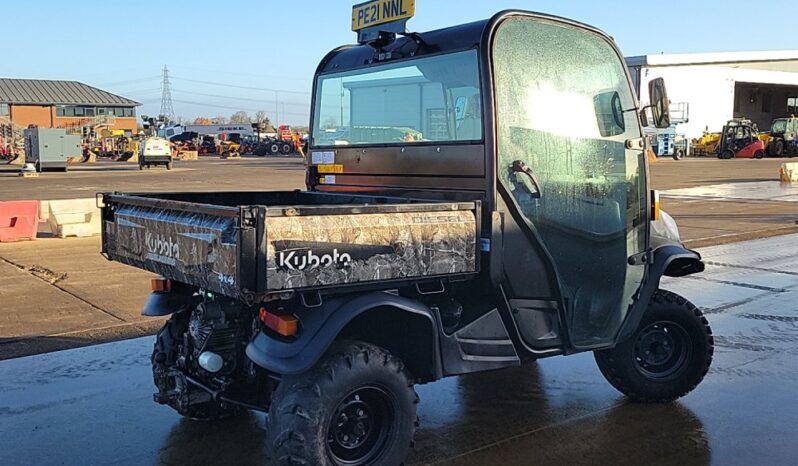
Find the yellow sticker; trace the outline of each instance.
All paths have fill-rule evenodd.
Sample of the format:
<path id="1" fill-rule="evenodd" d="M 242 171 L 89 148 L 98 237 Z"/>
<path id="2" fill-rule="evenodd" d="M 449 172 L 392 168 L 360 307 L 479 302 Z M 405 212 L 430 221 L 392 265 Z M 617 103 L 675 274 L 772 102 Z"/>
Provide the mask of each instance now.
<path id="1" fill-rule="evenodd" d="M 318 173 L 342 173 L 344 172 L 342 164 L 323 164 L 317 166 Z"/>

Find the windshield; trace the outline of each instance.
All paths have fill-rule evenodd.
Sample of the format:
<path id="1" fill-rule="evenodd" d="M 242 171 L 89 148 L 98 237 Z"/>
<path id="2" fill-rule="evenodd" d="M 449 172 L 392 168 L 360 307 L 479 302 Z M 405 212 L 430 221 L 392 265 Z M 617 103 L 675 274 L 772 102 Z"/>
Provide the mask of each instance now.
<path id="1" fill-rule="evenodd" d="M 786 132 L 786 130 L 787 120 L 775 120 L 773 123 L 771 130 L 772 133 L 782 133 Z"/>
<path id="2" fill-rule="evenodd" d="M 475 50 L 461 52 L 411 60 L 340 73 L 325 75 L 319 78 L 317 85 L 312 140 L 313 146 L 393 144 L 406 144 L 424 142 L 472 141 L 482 139 L 482 119 L 477 54 Z"/>

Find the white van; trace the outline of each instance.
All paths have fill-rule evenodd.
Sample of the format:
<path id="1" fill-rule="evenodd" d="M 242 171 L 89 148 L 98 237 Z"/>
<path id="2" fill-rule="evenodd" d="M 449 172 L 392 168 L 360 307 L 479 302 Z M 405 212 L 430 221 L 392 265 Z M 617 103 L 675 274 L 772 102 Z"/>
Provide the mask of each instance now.
<path id="1" fill-rule="evenodd" d="M 140 146 L 139 161 L 139 167 L 141 171 L 145 166 L 148 168 L 153 165 L 165 165 L 168 171 L 172 169 L 172 155 L 170 143 L 167 139 L 160 137 L 151 137 L 144 140 Z"/>

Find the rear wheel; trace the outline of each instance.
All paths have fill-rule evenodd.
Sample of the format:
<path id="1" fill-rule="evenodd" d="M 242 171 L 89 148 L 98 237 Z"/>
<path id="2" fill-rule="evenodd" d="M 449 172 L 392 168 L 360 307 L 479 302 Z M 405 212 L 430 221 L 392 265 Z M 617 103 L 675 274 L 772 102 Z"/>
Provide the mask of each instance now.
<path id="1" fill-rule="evenodd" d="M 172 162 L 168 162 L 166 165 L 166 169 L 169 170 L 173 169 L 172 168 Z"/>
<path id="2" fill-rule="evenodd" d="M 764 150 L 757 150 L 754 155 L 754 156 L 756 159 L 760 159 L 764 158 L 765 154 Z"/>
<path id="3" fill-rule="evenodd" d="M 628 339 L 620 343 L 613 349 L 598 351 L 594 353 L 600 371 L 613 386 L 634 401 L 643 402 L 669 402 L 687 394 L 700 383 L 710 367 L 714 350 L 714 341 L 709 324 L 699 309 L 680 295 L 659 289 L 654 295 L 635 333 Z"/>
<path id="4" fill-rule="evenodd" d="M 280 145 L 276 143 L 271 143 L 269 146 L 269 154 L 279 154 L 280 152 Z"/>
<path id="5" fill-rule="evenodd" d="M 685 152 L 683 149 L 676 149 L 673 154 L 673 159 L 676 160 L 681 160 L 683 157 L 684 159 Z"/>
<path id="6" fill-rule="evenodd" d="M 417 423 L 416 408 L 418 401 L 412 382 L 401 361 L 382 348 L 365 343 L 341 341 L 334 343 L 314 368 L 303 374 L 284 377 L 274 394 L 268 417 L 267 446 L 276 464 L 285 465 L 303 464 L 325 466 L 385 464 L 401 464 L 411 445 Z"/>
<path id="7" fill-rule="evenodd" d="M 283 142 L 280 147 L 280 150 L 283 155 L 289 155 L 292 151 L 293 149 L 291 144 L 286 142 Z"/>

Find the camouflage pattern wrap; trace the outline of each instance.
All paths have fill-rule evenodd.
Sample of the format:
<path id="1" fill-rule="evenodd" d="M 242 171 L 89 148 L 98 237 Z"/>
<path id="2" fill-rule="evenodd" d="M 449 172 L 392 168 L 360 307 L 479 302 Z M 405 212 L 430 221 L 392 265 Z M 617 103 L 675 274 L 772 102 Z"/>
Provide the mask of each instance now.
<path id="1" fill-rule="evenodd" d="M 267 263 L 266 286 L 269 290 L 279 290 L 418 277 L 476 272 L 476 219 L 473 210 L 453 211 L 401 212 L 397 213 L 266 217 L 266 259 Z"/>
<path id="2" fill-rule="evenodd" d="M 165 277 L 230 296 L 238 296 L 237 269 L 237 218 L 150 207 L 121 204 L 115 212 L 113 222 L 104 222 L 104 236 L 106 253 L 114 260 L 153 272 Z"/>

